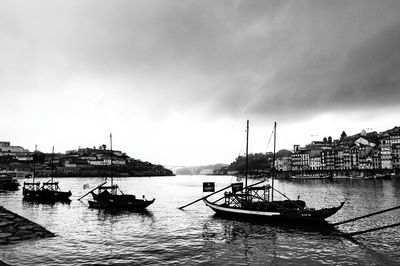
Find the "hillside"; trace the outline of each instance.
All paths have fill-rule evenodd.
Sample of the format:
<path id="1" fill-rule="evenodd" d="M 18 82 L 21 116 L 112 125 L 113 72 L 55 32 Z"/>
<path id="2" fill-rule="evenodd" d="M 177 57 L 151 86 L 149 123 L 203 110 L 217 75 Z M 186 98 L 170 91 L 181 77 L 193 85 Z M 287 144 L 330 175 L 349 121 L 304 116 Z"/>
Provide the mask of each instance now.
<path id="1" fill-rule="evenodd" d="M 117 177 L 132 176 L 168 176 L 173 175 L 172 171 L 162 166 L 132 158 L 119 151 L 113 151 L 112 156 L 110 150 L 98 148 L 86 148 L 77 150 L 69 151 L 64 154 L 60 153 L 54 154 L 43 153 L 39 151 L 33 152 L 27 152 L 23 154 L 0 154 L 0 169 L 3 170 L 32 172 L 35 163 L 35 175 L 39 177 L 44 176 L 75 177 L 103 177 L 112 175 Z"/>

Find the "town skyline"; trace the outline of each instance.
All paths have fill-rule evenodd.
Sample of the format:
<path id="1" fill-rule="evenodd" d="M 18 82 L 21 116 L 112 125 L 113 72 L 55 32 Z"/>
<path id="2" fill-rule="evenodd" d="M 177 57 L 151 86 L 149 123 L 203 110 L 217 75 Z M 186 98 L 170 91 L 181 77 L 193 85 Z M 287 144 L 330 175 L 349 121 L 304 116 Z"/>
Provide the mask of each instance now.
<path id="1" fill-rule="evenodd" d="M 336 137 L 329 134 L 318 139 L 314 139 L 309 142 L 303 142 L 304 144 L 293 143 L 290 147 L 282 148 L 276 151 L 287 150 L 294 153 L 310 149 L 311 146 L 319 145 L 318 143 L 333 145 L 335 143 L 342 140 L 344 134 L 346 138 L 350 138 L 359 137 L 363 138 L 369 135 L 379 136 L 391 131 L 400 131 L 398 126 L 394 126 L 380 132 L 371 130 L 367 131 L 363 129 L 359 132 L 354 134 L 347 134 L 345 130 L 343 130 L 340 136 Z M 4 155 L 8 154 L 12 155 L 30 153 L 35 152 L 20 146 L 14 145 L 9 141 L 0 141 L 0 154 Z M 69 154 L 78 152 L 84 150 L 91 150 L 110 151 L 110 147 L 105 144 L 99 144 L 91 147 L 87 146 L 83 147 L 79 146 L 78 148 L 65 150 L 65 153 L 59 152 L 54 154 Z M 171 165 L 162 165 L 171 169 L 176 169 L 182 167 L 201 167 L 209 165 L 217 165 L 221 164 L 228 165 L 234 161 L 233 159 L 231 162 L 211 162 L 208 164 L 186 165 L 181 164 Z M 113 152 L 119 155 L 127 155 L 138 160 L 147 161 L 140 158 L 126 153 L 123 148 L 118 150 L 113 149 Z M 380 147 L 379 141 L 375 139 L 376 148 Z M 42 152 L 50 155 L 53 152 L 45 152 L 38 149 L 38 152 Z M 235 159 L 246 154 L 243 153 L 238 155 Z M 279 165 L 283 162 L 277 161 L 278 166 Z M 267 154 L 268 150 L 264 152 L 260 152 Z M 11 150 L 9 149 L 7 154 L 7 148 L 11 148 Z M 394 143 L 397 143 L 398 137 Z M 102 166 L 107 164 L 101 163 Z M 277 170 L 283 170 L 279 168 L 279 166 Z M 159 163 L 148 161 L 157 164 Z M 312 157 L 319 157 L 317 155 Z M 272 150 L 268 152 L 272 153 Z M 24 162 L 27 159 L 23 159 Z"/>
<path id="2" fill-rule="evenodd" d="M 144 160 L 166 165 L 204 165 L 216 162 L 229 163 L 241 152 L 246 120 L 250 119 L 250 151 L 265 152 L 272 150 L 268 144 L 273 124 L 277 120 L 277 148 L 282 149 L 328 135 L 338 136 L 344 130 L 349 134 L 355 134 L 363 130 L 381 131 L 396 125 L 400 111 L 399 69 L 400 59 L 400 2 L 391 0 L 375 1 L 368 0 L 336 1 L 232 1 L 129 1 L 80 1 L 73 4 L 68 1 L 19 1 L 0 2 L 1 31 L 0 54 L 0 120 L 3 126 L 0 135 L 0 140 L 8 140 L 33 150 L 36 143 L 41 151 L 50 152 L 52 147 L 59 151 L 65 151 L 71 148 L 109 144 L 108 135 L 113 132 L 113 146 Z"/>

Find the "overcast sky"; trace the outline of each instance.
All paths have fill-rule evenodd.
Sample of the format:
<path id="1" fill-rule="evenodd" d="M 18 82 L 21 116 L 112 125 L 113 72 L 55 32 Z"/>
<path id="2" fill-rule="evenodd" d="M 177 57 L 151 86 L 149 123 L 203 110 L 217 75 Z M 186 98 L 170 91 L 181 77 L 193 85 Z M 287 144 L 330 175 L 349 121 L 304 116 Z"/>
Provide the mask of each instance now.
<path id="1" fill-rule="evenodd" d="M 42 152 L 50 152 L 53 144 L 57 152 L 109 143 L 109 132 L 113 133 L 114 148 L 126 152 L 130 157 L 165 165 L 199 165 L 213 163 L 230 163 L 243 151 L 246 119 L 250 120 L 250 152 L 266 152 L 272 149 L 270 138 L 274 121 L 278 122 L 277 149 L 292 149 L 293 144 L 303 144 L 331 135 L 335 140 L 344 129 L 348 135 L 365 130 L 382 131 L 399 125 L 400 105 L 400 1 L 265 1 L 189 1 L 156 1 L 152 0 L 106 1 L 32 1 L 0 0 L 0 120 L 1 124 L 0 139 L 33 150 L 36 143 Z"/>

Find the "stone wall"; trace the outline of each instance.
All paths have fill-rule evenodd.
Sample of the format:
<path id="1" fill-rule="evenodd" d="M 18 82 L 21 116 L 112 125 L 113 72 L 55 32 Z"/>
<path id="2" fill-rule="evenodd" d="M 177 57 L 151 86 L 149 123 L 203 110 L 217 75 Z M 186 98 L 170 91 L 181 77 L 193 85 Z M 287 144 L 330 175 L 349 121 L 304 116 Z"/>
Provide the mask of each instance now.
<path id="1" fill-rule="evenodd" d="M 13 242 L 27 240 L 40 238 L 51 237 L 55 236 L 54 234 L 47 230 L 43 227 L 35 223 L 8 210 L 1 206 L 0 207 L 0 245 L 5 245 L 13 243 Z"/>

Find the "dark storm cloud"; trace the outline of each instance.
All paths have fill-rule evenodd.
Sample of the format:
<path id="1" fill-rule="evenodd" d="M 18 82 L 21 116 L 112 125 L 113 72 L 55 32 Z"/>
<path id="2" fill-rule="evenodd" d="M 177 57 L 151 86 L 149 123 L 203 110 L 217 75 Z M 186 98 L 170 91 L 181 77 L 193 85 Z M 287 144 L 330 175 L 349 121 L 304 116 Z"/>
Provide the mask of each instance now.
<path id="1" fill-rule="evenodd" d="M 400 22 L 393 11 L 399 9 L 399 5 L 381 5 L 375 10 L 375 6 L 365 6 L 363 2 L 350 8 L 344 6 L 331 10 L 322 5 L 320 0 L 317 7 L 298 8 L 301 15 L 292 20 L 298 22 L 290 25 L 287 35 L 278 35 L 283 49 L 276 49 L 271 52 L 278 53 L 279 57 L 274 57 L 270 62 L 275 63 L 275 70 L 272 75 L 267 75 L 263 82 L 258 89 L 252 89 L 253 102 L 248 102 L 247 113 L 272 116 L 286 117 L 298 119 L 299 116 L 312 115 L 323 112 L 332 112 L 340 110 L 357 111 L 384 107 L 397 106 L 400 99 L 399 74 L 400 55 L 399 51 L 400 43 Z M 313 20 L 320 25 L 312 25 Z M 332 3 L 328 4 L 330 9 Z M 285 49 L 286 54 L 282 53 Z"/>
<path id="2" fill-rule="evenodd" d="M 369 38 L 348 50 L 343 49 L 344 55 L 335 58 L 335 54 L 306 54 L 299 62 L 288 68 L 282 69 L 272 81 L 263 87 L 259 100 L 253 107 L 256 112 L 275 112 L 288 114 L 295 109 L 297 115 L 303 113 L 308 114 L 318 111 L 349 110 L 375 108 L 397 105 L 400 98 L 400 49 L 400 21 L 397 22 L 375 33 Z M 276 88 L 268 88 L 268 86 L 276 86 Z"/>
<path id="3" fill-rule="evenodd" d="M 357 99 L 366 105 L 375 105 L 377 106 L 399 104 L 400 96 L 400 20 L 394 24 L 377 33 L 359 47 L 351 51 L 348 58 L 348 62 L 344 67 L 342 76 L 343 84 L 338 90 L 337 95 L 337 100 L 346 103 L 350 103 Z M 342 94 L 349 97 L 341 97 L 340 94 Z"/>
<path id="4" fill-rule="evenodd" d="M 61 30 L 68 33 L 65 37 L 73 37 L 69 40 L 63 39 L 62 43 L 57 43 L 61 50 L 66 52 L 74 59 L 91 68 L 103 68 L 108 71 L 135 70 L 152 71 L 161 71 L 166 67 L 197 70 L 208 74 L 218 72 L 225 72 L 233 69 L 244 68 L 257 69 L 255 65 L 250 63 L 264 50 L 269 49 L 265 42 L 268 37 L 258 33 L 257 24 L 260 19 L 265 23 L 272 18 L 272 14 L 278 9 L 281 4 L 263 1 L 258 1 L 246 4 L 240 1 L 187 1 L 183 3 L 179 1 L 119 1 L 98 6 L 96 1 L 91 4 L 87 4 L 72 15 L 74 19 Z M 254 32 L 250 31 L 254 26 Z"/>
<path id="5" fill-rule="evenodd" d="M 399 1 L 109 1 L 40 1 L 32 2 L 3 3 L 1 14 L 2 45 L 4 58 L 0 72 L 6 74 L 7 80 L 0 78 L 3 84 L 14 84 L 14 90 L 38 84 L 56 88 L 55 84 L 75 79 L 90 77 L 101 81 L 118 79 L 119 84 L 124 84 L 123 99 L 128 102 L 142 92 L 145 101 L 156 106 L 162 101 L 167 114 L 167 109 L 188 110 L 204 110 L 215 115 L 287 115 L 293 112 L 306 115 L 316 112 L 349 109 L 395 105 L 399 98 L 398 81 L 400 36 Z M 144 88 L 138 83 L 138 79 L 152 84 Z"/>

